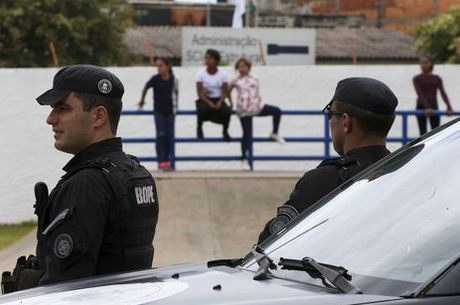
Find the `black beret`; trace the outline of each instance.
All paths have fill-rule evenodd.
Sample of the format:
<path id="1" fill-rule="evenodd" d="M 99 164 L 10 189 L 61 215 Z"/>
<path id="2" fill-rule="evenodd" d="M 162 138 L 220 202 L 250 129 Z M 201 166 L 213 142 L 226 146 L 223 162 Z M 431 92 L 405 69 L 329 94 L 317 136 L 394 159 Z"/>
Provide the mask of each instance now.
<path id="1" fill-rule="evenodd" d="M 61 68 L 54 77 L 53 84 L 53 88 L 47 91 L 38 97 L 37 100 L 41 105 L 52 105 L 58 102 L 67 96 L 71 91 L 75 92 L 93 94 L 115 98 L 121 100 L 124 92 L 124 88 L 120 80 L 114 74 L 103 68 L 91 65 L 76 65 Z"/>
<path id="2" fill-rule="evenodd" d="M 378 80 L 370 78 L 355 77 L 353 78 L 348 78 L 341 80 L 338 84 L 334 95 L 331 101 L 339 101 L 361 109 L 369 111 L 377 114 L 388 115 L 393 115 L 398 104 L 398 99 L 388 86 Z"/>

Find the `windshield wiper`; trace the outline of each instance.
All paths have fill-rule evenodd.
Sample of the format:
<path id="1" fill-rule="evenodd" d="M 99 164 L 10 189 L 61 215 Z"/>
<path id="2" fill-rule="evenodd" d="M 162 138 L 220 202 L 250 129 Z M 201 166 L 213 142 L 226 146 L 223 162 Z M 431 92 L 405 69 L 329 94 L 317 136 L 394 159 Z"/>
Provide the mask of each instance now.
<path id="1" fill-rule="evenodd" d="M 268 276 L 270 273 L 269 269 L 277 269 L 277 266 L 274 264 L 272 259 L 266 254 L 262 248 L 261 248 L 256 244 L 251 251 L 253 255 L 255 260 L 258 264 L 259 268 L 253 278 L 255 280 L 259 281 L 268 279 Z"/>
<path id="2" fill-rule="evenodd" d="M 361 290 L 350 282 L 352 278 L 350 274 L 348 274 L 348 270 L 343 267 L 323 263 L 319 263 L 309 257 L 305 257 L 301 260 L 280 258 L 278 265 L 282 266 L 282 269 L 304 271 L 309 274 L 313 278 L 317 278 L 321 279 L 324 285 L 328 287 L 333 287 L 327 283 L 326 280 L 343 293 L 354 294 L 362 294 Z"/>

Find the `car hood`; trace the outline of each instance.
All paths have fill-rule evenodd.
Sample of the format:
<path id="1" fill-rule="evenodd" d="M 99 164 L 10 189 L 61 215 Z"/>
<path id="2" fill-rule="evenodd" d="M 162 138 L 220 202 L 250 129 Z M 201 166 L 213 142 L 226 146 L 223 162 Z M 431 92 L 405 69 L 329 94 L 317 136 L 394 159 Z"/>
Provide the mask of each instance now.
<path id="1" fill-rule="evenodd" d="M 252 272 L 235 268 L 224 267 L 208 268 L 205 262 L 200 264 L 187 264 L 128 273 L 85 279 L 40 287 L 0 297 L 0 304 L 42 305 L 47 304 L 124 304 L 211 304 L 313 304 L 317 305 L 354 304 L 361 304 L 371 302 L 381 302 L 398 298 L 388 296 L 366 295 L 346 295 L 322 288 L 295 282 L 277 279 L 271 279 L 263 281 L 254 281 Z"/>

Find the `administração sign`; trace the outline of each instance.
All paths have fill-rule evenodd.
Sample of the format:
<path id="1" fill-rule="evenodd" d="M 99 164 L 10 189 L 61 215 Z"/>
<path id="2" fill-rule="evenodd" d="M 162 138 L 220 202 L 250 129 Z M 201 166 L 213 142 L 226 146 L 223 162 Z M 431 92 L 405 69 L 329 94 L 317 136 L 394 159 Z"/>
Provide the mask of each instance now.
<path id="1" fill-rule="evenodd" d="M 248 28 L 238 29 L 215 27 L 184 27 L 182 31 L 182 66 L 195 66 L 203 64 L 204 55 L 207 49 L 216 49 L 221 53 L 223 64 L 233 64 L 238 58 L 243 57 L 249 58 L 256 65 L 266 64 L 269 65 L 290 65 L 315 64 L 315 47 L 316 31 L 312 29 L 290 29 L 268 28 Z"/>

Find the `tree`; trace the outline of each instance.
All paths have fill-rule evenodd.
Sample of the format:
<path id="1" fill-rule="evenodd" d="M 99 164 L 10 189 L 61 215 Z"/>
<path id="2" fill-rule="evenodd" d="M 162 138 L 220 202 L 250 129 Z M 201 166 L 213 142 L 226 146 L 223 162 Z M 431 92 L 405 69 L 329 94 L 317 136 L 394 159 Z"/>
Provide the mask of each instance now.
<path id="1" fill-rule="evenodd" d="M 456 7 L 446 13 L 438 15 L 423 24 L 416 29 L 416 46 L 419 51 L 431 55 L 437 61 L 443 62 L 460 63 L 460 7 Z"/>
<path id="2" fill-rule="evenodd" d="M 128 52 L 123 43 L 123 34 L 132 21 L 132 9 L 126 0 L 5 0 L 0 0 L 0 66 L 49 66 L 53 64 L 49 43 L 53 43 L 61 65 L 69 65 L 78 63 L 95 64 L 104 66 L 121 64 L 125 62 Z"/>

